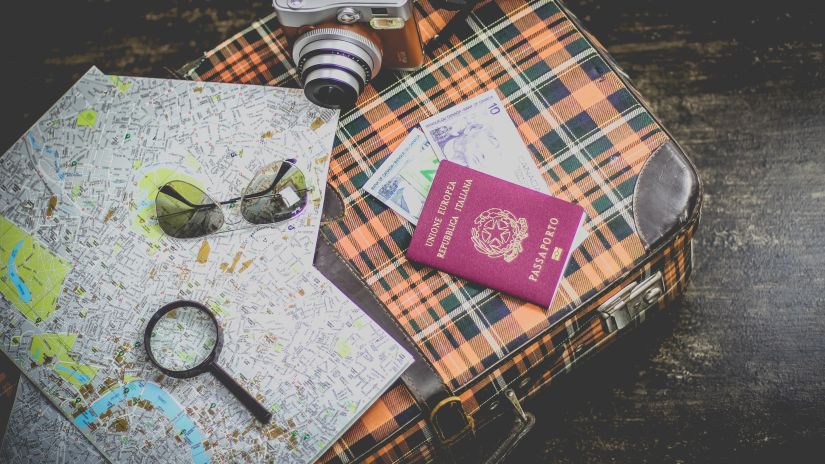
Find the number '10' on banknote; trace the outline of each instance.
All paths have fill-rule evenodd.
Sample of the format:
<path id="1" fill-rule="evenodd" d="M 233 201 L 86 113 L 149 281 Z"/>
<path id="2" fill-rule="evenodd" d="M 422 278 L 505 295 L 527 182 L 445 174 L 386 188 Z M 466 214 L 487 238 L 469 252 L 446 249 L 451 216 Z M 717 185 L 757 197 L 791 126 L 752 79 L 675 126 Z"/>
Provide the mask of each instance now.
<path id="1" fill-rule="evenodd" d="M 508 113 L 496 90 L 490 90 L 425 120 L 420 123 L 422 130 L 439 157 L 539 192 L 549 194 L 550 190 Z"/>

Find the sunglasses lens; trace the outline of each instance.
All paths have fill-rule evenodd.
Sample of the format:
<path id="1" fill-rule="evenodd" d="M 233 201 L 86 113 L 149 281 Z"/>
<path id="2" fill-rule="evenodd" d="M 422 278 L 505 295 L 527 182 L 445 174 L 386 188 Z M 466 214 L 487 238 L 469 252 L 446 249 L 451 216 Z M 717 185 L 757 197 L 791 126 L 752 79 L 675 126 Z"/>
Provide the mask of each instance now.
<path id="1" fill-rule="evenodd" d="M 282 161 L 267 166 L 258 173 L 246 189 L 241 202 L 241 212 L 244 219 L 253 224 L 266 224 L 280 222 L 296 216 L 306 207 L 308 195 L 305 176 L 293 163 Z"/>
<path id="2" fill-rule="evenodd" d="M 167 235 L 177 238 L 190 238 L 199 237 L 213 233 L 220 229 L 224 222 L 224 217 L 220 207 L 205 192 L 191 184 L 181 181 L 173 181 L 166 184 L 160 189 L 156 199 L 156 208 L 158 222 L 161 228 Z"/>

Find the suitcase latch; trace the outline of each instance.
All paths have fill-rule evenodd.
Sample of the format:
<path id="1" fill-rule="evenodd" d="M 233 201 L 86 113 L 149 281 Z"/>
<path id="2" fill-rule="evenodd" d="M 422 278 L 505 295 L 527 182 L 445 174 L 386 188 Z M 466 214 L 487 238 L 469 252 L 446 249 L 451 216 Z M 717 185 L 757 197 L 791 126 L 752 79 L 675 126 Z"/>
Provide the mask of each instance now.
<path id="1" fill-rule="evenodd" d="M 456 396 L 451 396 L 440 401 L 432 410 L 430 414 L 430 424 L 433 431 L 442 444 L 449 445 L 459 439 L 467 433 L 474 433 L 474 422 L 472 416 L 465 414 L 460 398 Z"/>
<path id="2" fill-rule="evenodd" d="M 664 293 L 664 283 L 661 271 L 639 282 L 634 282 L 628 285 L 601 306 L 599 310 L 606 325 L 608 333 L 621 330 L 637 319 L 643 322 L 646 311 L 652 306 L 657 303 Z"/>

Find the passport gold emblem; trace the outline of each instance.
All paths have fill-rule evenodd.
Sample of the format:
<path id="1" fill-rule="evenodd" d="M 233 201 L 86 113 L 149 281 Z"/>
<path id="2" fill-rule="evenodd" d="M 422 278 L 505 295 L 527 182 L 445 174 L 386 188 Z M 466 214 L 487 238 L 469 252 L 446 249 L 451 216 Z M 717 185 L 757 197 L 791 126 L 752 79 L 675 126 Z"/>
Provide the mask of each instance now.
<path id="1" fill-rule="evenodd" d="M 471 230 L 471 238 L 476 250 L 492 258 L 503 258 L 505 262 L 512 262 L 523 250 L 522 241 L 528 237 L 528 225 L 525 218 L 518 218 L 508 210 L 497 208 L 491 208 L 478 215 L 473 222 L 474 225 Z"/>

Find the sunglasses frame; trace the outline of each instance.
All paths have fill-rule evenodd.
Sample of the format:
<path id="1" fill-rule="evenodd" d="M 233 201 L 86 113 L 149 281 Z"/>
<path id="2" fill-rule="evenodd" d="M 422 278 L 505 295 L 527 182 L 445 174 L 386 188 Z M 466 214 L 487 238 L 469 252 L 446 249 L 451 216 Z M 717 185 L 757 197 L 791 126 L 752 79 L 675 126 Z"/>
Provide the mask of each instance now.
<path id="1" fill-rule="evenodd" d="M 180 240 L 197 239 L 208 236 L 256 227 L 267 227 L 294 219 L 301 215 L 305 209 L 309 200 L 308 195 L 314 189 L 308 185 L 302 191 L 305 195 L 304 204 L 297 213 L 287 218 L 265 223 L 254 223 L 245 218 L 241 212 L 240 216 L 247 226 L 226 228 L 226 215 L 223 206 L 241 204 L 246 198 L 259 198 L 267 196 L 266 192 L 270 192 L 281 178 L 276 178 L 270 186 L 260 192 L 249 195 L 245 194 L 225 201 L 217 201 L 205 190 L 189 182 L 181 180 L 170 180 L 159 187 L 155 199 L 155 217 L 160 228 L 166 236 Z M 172 215 L 185 213 L 191 210 L 184 211 L 162 215 L 158 214 L 158 197 L 162 194 L 175 197 L 195 210 L 201 208 L 205 209 L 217 208 L 221 215 L 222 225 L 215 231 L 189 237 L 177 237 L 168 233 L 160 223 L 160 218 Z M 163 190 L 176 181 L 190 186 L 201 192 L 210 199 L 213 203 L 209 205 L 193 205 L 186 199 L 175 192 L 178 195 L 171 195 Z M 252 181 L 243 189 L 246 191 L 259 174 L 270 167 L 279 163 L 285 163 L 298 170 L 306 182 L 307 177 L 303 170 L 297 165 L 297 159 L 285 159 L 270 163 L 258 169 L 252 177 Z"/>

